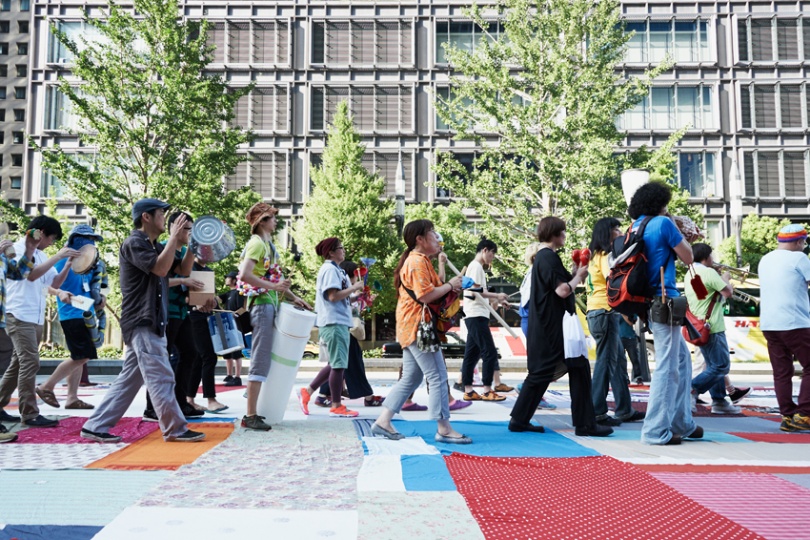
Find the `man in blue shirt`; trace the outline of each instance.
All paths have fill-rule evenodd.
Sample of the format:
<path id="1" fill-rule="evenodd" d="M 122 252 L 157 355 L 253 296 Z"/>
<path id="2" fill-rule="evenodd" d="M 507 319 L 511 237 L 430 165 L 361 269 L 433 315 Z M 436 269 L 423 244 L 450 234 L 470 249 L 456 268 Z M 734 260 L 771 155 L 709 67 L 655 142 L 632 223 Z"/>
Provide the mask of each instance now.
<path id="1" fill-rule="evenodd" d="M 667 207 L 671 199 L 671 189 L 663 183 L 651 182 L 639 188 L 632 198 L 628 211 L 634 222 L 633 228 L 638 228 L 646 217 L 651 217 L 644 231 L 645 251 L 649 283 L 654 295 L 650 323 L 654 338 L 656 366 L 651 385 L 647 413 L 641 432 L 641 441 L 647 444 L 660 445 L 680 444 L 682 437 L 694 439 L 701 438 L 703 434 L 702 428 L 694 423 L 691 412 L 691 357 L 681 331 L 683 313 L 678 317 L 679 306 L 685 313 L 685 299 L 681 298 L 676 286 L 675 257 L 679 258 L 686 264 L 691 264 L 693 260 L 691 247 L 668 215 Z M 663 271 L 663 285 L 660 279 Z"/>

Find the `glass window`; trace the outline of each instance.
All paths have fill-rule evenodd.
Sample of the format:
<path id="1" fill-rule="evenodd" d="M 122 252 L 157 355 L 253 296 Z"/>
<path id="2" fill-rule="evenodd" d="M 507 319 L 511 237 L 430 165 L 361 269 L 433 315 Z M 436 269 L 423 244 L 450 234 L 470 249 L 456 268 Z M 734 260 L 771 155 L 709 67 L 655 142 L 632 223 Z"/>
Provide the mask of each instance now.
<path id="1" fill-rule="evenodd" d="M 651 88 L 651 127 L 653 130 L 658 129 L 670 129 L 674 125 L 675 117 L 674 88 L 660 88 Z"/>
<path id="2" fill-rule="evenodd" d="M 779 61 L 799 60 L 799 46 L 798 23 L 798 19 L 777 19 L 776 23 L 777 39 L 777 52 Z"/>
<path id="3" fill-rule="evenodd" d="M 23 158 L 22 154 L 12 154 L 11 159 L 12 157 L 11 164 L 12 166 L 17 167 L 22 167 L 23 163 Z"/>
<path id="4" fill-rule="evenodd" d="M 12 144 L 23 144 L 24 140 L 24 133 L 21 131 L 15 131 L 13 132 L 12 133 Z"/>
<path id="5" fill-rule="evenodd" d="M 9 50 L 8 46 L 9 47 L 8 43 L 0 43 L 0 55 L 7 55 Z"/>
<path id="6" fill-rule="evenodd" d="M 30 0 L 20 0 L 20 11 L 25 12 L 30 10 Z"/>
<path id="7" fill-rule="evenodd" d="M 658 63 L 664 60 L 671 51 L 672 44 L 671 43 L 671 22 L 649 22 L 650 61 L 654 63 Z"/>
<path id="8" fill-rule="evenodd" d="M 63 198 L 67 195 L 61 182 L 50 172 L 43 169 L 41 179 L 41 197 L 46 198 Z"/>
<path id="9" fill-rule="evenodd" d="M 5 87 L 0 87 L 0 99 L 5 99 L 7 96 L 7 92 Z"/>
<path id="10" fill-rule="evenodd" d="M 689 191 L 691 197 L 703 198 L 720 196 L 716 188 L 714 164 L 714 154 L 708 153 L 688 153 L 684 152 L 679 154 L 678 167 L 678 176 L 679 186 L 683 189 Z"/>
<path id="11" fill-rule="evenodd" d="M 0 109 L 0 121 L 5 121 L 6 116 L 5 111 L 5 109 Z M 2 136 L 3 132 L 1 130 L 0 132 L 0 143 L 2 143 Z"/>
<path id="12" fill-rule="evenodd" d="M 16 65 L 16 73 L 17 77 L 26 77 L 27 75 L 27 65 Z"/>
<path id="13" fill-rule="evenodd" d="M 65 63 L 72 59 L 73 55 L 58 38 L 55 34 L 51 33 L 49 37 L 49 50 L 48 61 L 51 62 Z M 65 34 L 68 39 L 76 43 L 81 47 L 81 40 L 78 39 L 82 32 L 82 22 L 67 22 L 57 21 L 56 24 L 59 30 Z"/>
<path id="14" fill-rule="evenodd" d="M 25 99 L 26 97 L 26 87 L 15 87 L 15 98 L 18 99 Z"/>
<path id="15" fill-rule="evenodd" d="M 23 122 L 25 119 L 25 110 L 23 109 L 14 109 L 13 114 L 14 112 L 14 117 L 15 121 L 19 122 Z"/>
<path id="16" fill-rule="evenodd" d="M 634 33 L 627 44 L 627 52 L 625 57 L 625 61 L 630 63 L 635 62 L 642 63 L 647 62 L 647 41 L 646 22 L 628 22 L 625 26 L 625 31 Z"/>
<path id="17" fill-rule="evenodd" d="M 30 33 L 29 32 L 29 21 L 20 21 L 18 24 L 19 33 L 24 34 Z"/>
<path id="18" fill-rule="evenodd" d="M 22 185 L 22 177 L 18 176 L 12 176 L 10 179 L 10 185 L 11 189 L 21 189 Z"/>
<path id="19" fill-rule="evenodd" d="M 0 33 L 8 33 L 10 29 L 10 25 L 9 21 L 0 21 Z"/>
<path id="20" fill-rule="evenodd" d="M 18 43 L 17 48 L 17 54 L 22 55 L 27 55 L 28 53 L 28 43 Z"/>
<path id="21" fill-rule="evenodd" d="M 696 62 L 700 60 L 700 54 L 698 28 L 698 24 L 696 21 L 690 22 L 680 22 L 676 21 L 674 24 L 675 29 L 674 38 L 674 42 L 675 62 Z"/>
<path id="22" fill-rule="evenodd" d="M 11 4 L 11 0 L 0 0 L 0 11 L 10 11 Z"/>
<path id="23" fill-rule="evenodd" d="M 8 74 L 8 69 L 7 65 L 3 64 L 0 64 L 0 77 L 6 77 Z"/>
<path id="24" fill-rule="evenodd" d="M 447 63 L 445 45 L 456 48 L 463 52 L 472 53 L 485 41 L 499 39 L 504 32 L 502 24 L 495 22 L 489 23 L 486 30 L 470 21 L 437 21 L 436 26 L 436 63 Z"/>
<path id="25" fill-rule="evenodd" d="M 750 19 L 751 43 L 750 42 L 751 53 L 750 57 L 754 61 L 773 61 L 772 19 Z"/>

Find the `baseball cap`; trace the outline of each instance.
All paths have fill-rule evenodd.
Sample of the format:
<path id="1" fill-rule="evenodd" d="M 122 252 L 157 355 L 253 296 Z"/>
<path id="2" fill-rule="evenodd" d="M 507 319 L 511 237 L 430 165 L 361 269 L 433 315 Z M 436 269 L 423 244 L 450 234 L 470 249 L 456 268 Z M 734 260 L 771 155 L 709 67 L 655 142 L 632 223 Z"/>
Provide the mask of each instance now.
<path id="1" fill-rule="evenodd" d="M 168 209 L 171 205 L 155 198 L 144 198 L 135 203 L 132 208 L 132 219 L 135 220 L 140 217 L 143 213 L 158 209 Z"/>

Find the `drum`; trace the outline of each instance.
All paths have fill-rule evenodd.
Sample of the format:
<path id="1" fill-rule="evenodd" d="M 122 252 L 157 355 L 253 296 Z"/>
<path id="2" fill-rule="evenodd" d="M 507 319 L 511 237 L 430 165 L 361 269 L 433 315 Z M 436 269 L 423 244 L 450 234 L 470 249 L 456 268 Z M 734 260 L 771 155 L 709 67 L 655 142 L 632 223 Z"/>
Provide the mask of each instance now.
<path id="1" fill-rule="evenodd" d="M 207 320 L 214 350 L 217 355 L 221 356 L 236 351 L 241 351 L 245 346 L 242 334 L 237 327 L 232 313 L 228 312 L 217 312 L 207 318 Z"/>
<path id="2" fill-rule="evenodd" d="M 206 263 L 217 262 L 227 257 L 236 248 L 236 241 L 234 233 L 225 223 L 213 216 L 203 216 L 195 221 L 192 227 L 189 248 L 200 260 Z"/>
<path id="3" fill-rule="evenodd" d="M 94 268 L 99 259 L 98 249 L 92 244 L 83 245 L 79 250 L 79 255 L 73 259 L 72 270 L 76 273 L 82 275 L 86 274 Z"/>

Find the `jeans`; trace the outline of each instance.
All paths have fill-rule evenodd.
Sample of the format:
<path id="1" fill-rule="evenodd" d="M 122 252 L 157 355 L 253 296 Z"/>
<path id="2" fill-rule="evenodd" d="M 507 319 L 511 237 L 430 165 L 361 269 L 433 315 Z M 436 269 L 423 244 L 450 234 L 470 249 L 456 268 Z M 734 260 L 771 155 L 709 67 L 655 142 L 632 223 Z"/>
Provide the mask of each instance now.
<path id="1" fill-rule="evenodd" d="M 770 360 L 772 366 L 775 391 L 780 412 L 783 416 L 791 416 L 797 413 L 806 416 L 810 416 L 810 371 L 810 327 L 783 331 L 764 331 L 763 333 L 767 341 Z M 798 396 L 798 403 L 794 402 L 793 395 L 794 355 L 802 367 L 804 375 L 801 380 Z"/>
<path id="2" fill-rule="evenodd" d="M 648 408 L 641 432 L 641 441 L 646 444 L 663 445 L 670 441 L 673 435 L 690 436 L 697 427 L 692 418 L 690 393 L 691 381 L 691 360 L 689 351 L 681 333 L 681 327 L 661 323 L 651 322 L 654 340 L 656 359 L 656 368 L 652 378 Z"/>
<path id="3" fill-rule="evenodd" d="M 587 320 L 590 332 L 596 342 L 596 353 L 597 357 L 592 380 L 592 399 L 597 420 L 601 420 L 607 417 L 608 410 L 606 398 L 608 393 L 609 386 L 612 387 L 615 403 L 615 417 L 620 420 L 628 418 L 633 414 L 627 376 L 626 359 L 620 337 L 619 328 L 619 313 L 598 309 L 587 312 Z"/>
<path id="4" fill-rule="evenodd" d="M 414 343 L 403 348 L 402 376 L 386 397 L 382 405 L 395 413 L 399 413 L 406 400 L 421 383 L 423 376 L 435 390 L 430 392 L 428 404 L 430 417 L 435 420 L 449 420 L 450 416 L 449 407 L 449 390 L 447 382 L 447 373 L 443 355 L 440 350 L 432 353 L 419 350 L 418 346 Z"/>
<path id="5" fill-rule="evenodd" d="M 692 380 L 692 387 L 696 393 L 701 394 L 709 390 L 712 400 L 719 401 L 724 400 L 726 396 L 725 377 L 730 371 L 730 355 L 725 332 L 710 334 L 709 342 L 700 348 L 705 360 L 705 369 Z"/>
<path id="6" fill-rule="evenodd" d="M 629 358 L 632 366 L 632 376 L 634 380 L 642 377 L 641 372 L 642 374 L 640 362 L 638 338 L 633 337 L 631 338 L 621 338 L 622 346 L 623 344 L 624 351 Z"/>

